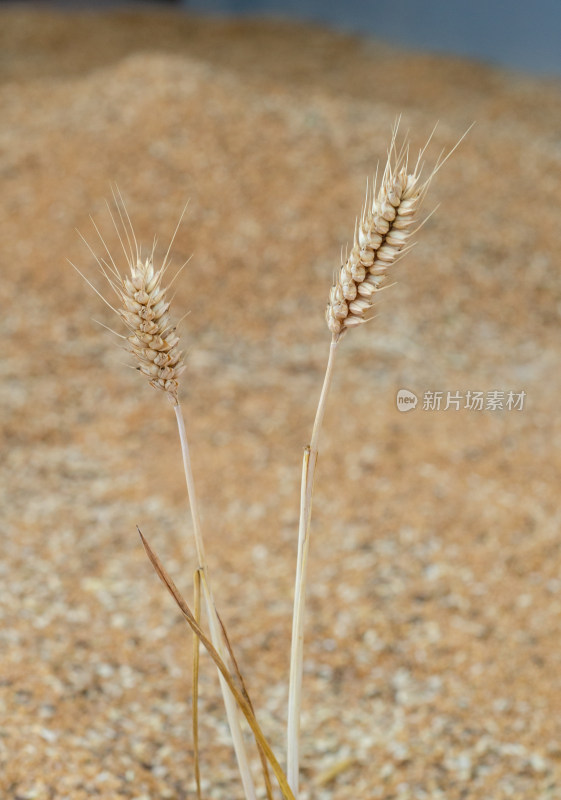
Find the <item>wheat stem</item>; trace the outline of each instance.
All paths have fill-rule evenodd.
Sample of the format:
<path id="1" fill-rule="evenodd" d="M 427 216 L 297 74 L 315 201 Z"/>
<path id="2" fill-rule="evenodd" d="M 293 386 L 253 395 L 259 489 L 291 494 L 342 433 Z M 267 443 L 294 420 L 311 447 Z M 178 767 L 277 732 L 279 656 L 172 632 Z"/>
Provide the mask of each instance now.
<path id="1" fill-rule="evenodd" d="M 209 583 L 209 579 L 201 528 L 200 518 L 188 443 L 184 419 L 180 404 L 177 402 L 174 406 L 178 427 L 186 482 L 191 512 L 197 557 L 200 570 L 204 579 L 202 583 L 206 606 L 212 643 L 223 660 L 227 663 L 227 650 L 224 643 L 219 620 Z M 221 673 L 219 671 L 219 679 L 227 716 L 245 795 L 246 800 L 256 800 L 256 793 L 251 773 L 236 701 Z"/>
<path id="2" fill-rule="evenodd" d="M 166 392 L 174 407 L 179 432 L 183 462 L 193 526 L 198 565 L 213 644 L 220 655 L 228 664 L 228 653 L 215 605 L 208 583 L 208 572 L 198 505 L 184 420 L 178 398 L 179 378 L 185 367 L 176 330 L 169 313 L 170 302 L 166 300 L 166 292 L 173 281 L 165 288 L 161 283 L 168 267 L 171 249 L 185 211 L 181 215 L 160 268 L 154 269 L 155 240 L 150 254 L 143 260 L 130 218 L 120 193 L 116 188 L 114 195 L 117 211 L 117 217 L 109 212 L 130 272 L 122 276 L 99 229 L 94 226 L 107 257 L 97 256 L 92 247 L 87 246 L 96 259 L 101 272 L 121 301 L 119 308 L 114 308 L 86 278 L 87 282 L 122 319 L 129 332 L 126 338 L 129 350 L 135 357 L 138 370 L 146 376 L 153 387 Z M 235 752 L 239 767 L 246 800 L 257 800 L 251 774 L 236 702 L 223 676 L 218 672 Z M 198 733 L 195 727 L 194 735 L 196 754 L 197 790 L 200 794 L 198 772 Z M 195 679 L 198 680 L 198 656 L 195 656 Z M 194 717 L 198 718 L 198 709 L 194 707 Z"/>
<path id="3" fill-rule="evenodd" d="M 156 554 L 152 549 L 140 530 L 138 529 L 144 547 L 149 559 L 157 574 L 171 594 L 187 622 L 205 648 L 229 687 L 241 712 L 245 717 L 258 745 L 262 750 L 274 773 L 283 796 L 284 800 L 295 800 L 284 773 L 271 748 L 264 736 L 254 714 L 252 706 L 245 693 L 236 686 L 232 675 L 224 661 L 214 646 L 195 619 L 193 614 L 185 602 Z"/>
<path id="4" fill-rule="evenodd" d="M 304 627 L 308 554 L 314 478 L 318 455 L 318 442 L 325 411 L 327 398 L 331 384 L 336 350 L 339 340 L 339 336 L 334 336 L 331 343 L 325 377 L 315 417 L 310 444 L 304 451 L 302 472 L 299 529 L 291 647 L 288 707 L 287 752 L 287 777 L 291 788 L 296 798 L 298 797 L 299 773 L 299 749 L 303 664 Z"/>
<path id="5" fill-rule="evenodd" d="M 202 800 L 200 774 L 199 726 L 198 715 L 199 683 L 200 641 L 197 635 L 193 633 L 193 676 L 192 699 L 192 725 L 193 741 L 194 759 L 197 800 Z M 194 598 L 193 615 L 196 623 L 200 628 L 201 620 L 200 604 L 201 594 L 201 577 L 200 570 L 196 569 L 194 575 Z"/>
<path id="6" fill-rule="evenodd" d="M 193 530 L 197 554 L 198 566 L 202 571 L 207 572 L 206 559 L 202 535 L 198 502 L 195 487 L 187 435 L 184 418 L 180 404 L 178 402 L 174 407 L 180 439 L 184 470 L 193 525 Z"/>

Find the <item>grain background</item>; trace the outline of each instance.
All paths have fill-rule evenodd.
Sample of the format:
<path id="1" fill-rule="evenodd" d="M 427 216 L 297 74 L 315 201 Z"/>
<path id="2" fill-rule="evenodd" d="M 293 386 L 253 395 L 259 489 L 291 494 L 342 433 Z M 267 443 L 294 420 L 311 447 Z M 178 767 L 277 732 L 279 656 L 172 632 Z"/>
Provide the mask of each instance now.
<path id="1" fill-rule="evenodd" d="M 194 559 L 173 415 L 166 399 L 121 364 L 127 359 L 92 318 L 113 326 L 113 318 L 66 263 L 68 257 L 93 277 L 96 267 L 74 230 L 92 238 L 91 213 L 112 242 L 104 201 L 115 181 L 125 196 L 138 236 L 148 247 L 156 233 L 160 259 L 187 198 L 191 204 L 174 249 L 174 264 L 193 258 L 176 285 L 175 305 L 188 355 L 182 389 L 215 591 L 265 730 L 282 756 L 301 453 L 309 435 L 329 343 L 323 315 L 331 279 L 362 202 L 365 179 L 382 160 L 396 115 L 419 147 L 440 119 L 430 156 L 452 146 L 474 119 L 477 125 L 435 181 L 425 208 L 441 205 L 396 273 L 397 285 L 381 296 L 376 321 L 350 334 L 342 346 L 322 439 L 316 485 L 305 675 L 303 797 L 318 800 L 484 800 L 553 800 L 561 795 L 561 594 L 558 491 L 559 482 L 561 105 L 559 84 L 494 70 L 470 62 L 415 54 L 310 26 L 204 20 L 154 10 L 75 14 L 12 6 L 0 12 L 0 222 L 3 328 L 1 361 L 0 796 L 12 799 L 193 798 L 190 741 L 189 636 L 143 554 L 134 526 L 138 523 L 188 597 Z M 205 658 L 201 690 L 204 797 L 241 798 L 215 676 Z M 415 392 L 526 391 L 523 412 L 422 411 L 399 414 L 394 397 L 402 386 Z M 326 784 L 324 771 L 348 759 L 346 768 Z"/>

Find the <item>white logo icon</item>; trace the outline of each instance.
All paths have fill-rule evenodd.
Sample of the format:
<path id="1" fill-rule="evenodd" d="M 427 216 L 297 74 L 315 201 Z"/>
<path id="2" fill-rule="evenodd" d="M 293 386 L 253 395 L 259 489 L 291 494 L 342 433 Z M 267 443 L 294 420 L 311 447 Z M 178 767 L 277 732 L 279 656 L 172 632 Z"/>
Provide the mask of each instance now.
<path id="1" fill-rule="evenodd" d="M 397 393 L 396 399 L 397 409 L 401 412 L 407 412 L 416 408 L 418 401 L 417 395 L 406 389 L 400 389 Z"/>

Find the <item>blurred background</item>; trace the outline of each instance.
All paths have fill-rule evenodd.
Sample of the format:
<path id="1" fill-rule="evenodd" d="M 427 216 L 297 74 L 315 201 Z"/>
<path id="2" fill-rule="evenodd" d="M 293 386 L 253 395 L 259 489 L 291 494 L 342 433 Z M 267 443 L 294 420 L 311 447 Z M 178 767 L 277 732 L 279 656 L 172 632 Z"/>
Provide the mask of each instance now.
<path id="1" fill-rule="evenodd" d="M 392 43 L 421 50 L 460 55 L 519 70 L 555 75 L 561 75 L 561 8 L 557 0 L 538 0 L 530 5 L 523 0 L 451 0 L 431 0 L 421 3 L 416 0 L 404 0 L 398 3 L 389 3 L 378 0 L 348 0 L 344 2 L 324 2 L 318 0 L 183 0 L 186 8 L 200 12 L 234 16 L 264 15 L 326 24 L 338 30 L 368 34 Z"/>
<path id="2" fill-rule="evenodd" d="M 406 0 L 389 4 L 380 0 L 347 0 L 343 2 L 324 2 L 320 0 L 153 0 L 153 4 L 140 0 L 121 3 L 116 0 L 62 0 L 50 2 L 43 0 L 38 6 L 78 9 L 173 6 L 187 12 L 232 19 L 263 18 L 326 25 L 337 31 L 368 35 L 392 44 L 422 51 L 463 56 L 510 69 L 546 76 L 561 76 L 561 8 L 557 0 L 536 0 L 530 5 L 524 0 L 431 0 L 421 3 L 416 0 Z"/>
<path id="3" fill-rule="evenodd" d="M 135 529 L 139 524 L 188 600 L 192 597 L 193 545 L 174 417 L 168 402 L 139 377 L 123 351 L 119 321 L 67 261 L 107 294 L 93 253 L 111 252 L 122 271 L 129 269 L 106 205 L 118 185 L 145 253 L 157 236 L 155 258 L 160 264 L 187 199 L 190 203 L 173 245 L 173 268 L 191 260 L 174 283 L 172 313 L 180 323 L 187 364 L 181 387 L 215 593 L 264 729 L 283 761 L 288 661 L 302 447 L 308 442 L 330 342 L 323 315 L 331 282 L 363 202 L 366 180 L 383 164 L 396 118 L 414 157 L 432 135 L 425 157 L 427 171 L 476 123 L 431 184 L 417 245 L 396 268 L 393 286 L 381 294 L 373 321 L 348 335 L 341 346 L 320 447 L 313 522 L 304 693 L 302 798 L 313 800 L 556 800 L 561 794 L 561 558 L 559 537 L 561 241 L 561 84 L 558 77 L 558 6 L 505 4 L 349 4 L 295 9 L 289 4 L 252 7 L 144 5 L 98 7 L 10 4 L 0 6 L 0 249 L 3 345 L 0 361 L 0 715 L 0 797 L 14 798 L 184 799 L 195 797 L 191 743 L 190 635 L 148 565 Z M 242 797 L 212 665 L 203 657 L 201 685 L 202 772 L 205 798 Z M 417 394 L 524 393 L 524 408 L 414 410 L 401 414 L 395 402 L 401 388 Z"/>

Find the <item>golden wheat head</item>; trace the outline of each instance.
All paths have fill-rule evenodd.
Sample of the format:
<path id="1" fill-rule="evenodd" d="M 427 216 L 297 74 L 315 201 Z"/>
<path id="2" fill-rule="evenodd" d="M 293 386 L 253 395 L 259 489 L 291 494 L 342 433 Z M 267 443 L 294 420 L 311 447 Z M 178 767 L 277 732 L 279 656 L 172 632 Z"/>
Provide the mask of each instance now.
<path id="1" fill-rule="evenodd" d="M 178 404 L 178 379 L 184 369 L 183 354 L 179 349 L 179 338 L 169 313 L 170 303 L 165 297 L 171 283 L 166 288 L 162 283 L 169 263 L 169 254 L 183 215 L 179 222 L 161 266 L 157 270 L 154 265 L 155 242 L 149 255 L 143 258 L 132 225 L 121 196 L 118 192 L 114 197 L 117 210 L 117 218 L 109 211 L 127 263 L 127 273 L 122 275 L 109 248 L 94 222 L 94 226 L 105 252 L 103 256 L 97 255 L 85 239 L 86 244 L 96 259 L 102 273 L 119 299 L 119 304 L 116 308 L 87 281 L 109 306 L 122 320 L 128 330 L 127 349 L 134 357 L 137 369 L 146 376 L 153 387 L 166 392 L 174 405 Z"/>
<path id="2" fill-rule="evenodd" d="M 392 266 L 411 246 L 410 238 L 418 228 L 418 212 L 432 178 L 444 162 L 440 161 L 427 179 L 421 180 L 423 148 L 413 170 L 408 169 L 408 148 L 406 142 L 398 153 L 396 147 L 397 125 L 394 130 L 386 164 L 378 191 L 374 182 L 372 189 L 368 189 L 361 215 L 356 225 L 353 245 L 350 254 L 337 275 L 331 290 L 326 311 L 327 325 L 333 336 L 338 338 L 349 328 L 359 325 L 368 320 L 367 312 L 372 308 L 376 293 L 382 289 Z"/>

